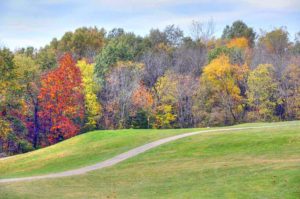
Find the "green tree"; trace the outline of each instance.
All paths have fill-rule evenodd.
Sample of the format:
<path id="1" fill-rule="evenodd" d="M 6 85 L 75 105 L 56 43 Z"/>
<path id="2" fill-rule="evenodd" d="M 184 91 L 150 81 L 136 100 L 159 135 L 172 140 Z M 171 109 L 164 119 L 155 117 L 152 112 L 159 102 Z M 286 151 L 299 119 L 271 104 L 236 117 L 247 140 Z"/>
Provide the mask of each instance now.
<path id="1" fill-rule="evenodd" d="M 55 38 L 52 40 L 49 47 L 54 50 L 56 54 L 61 55 L 67 52 L 72 53 L 74 57 L 79 58 L 77 59 L 86 58 L 91 59 L 93 60 L 95 56 L 99 53 L 104 45 L 105 39 L 105 30 L 103 29 L 99 29 L 96 27 L 82 27 L 77 29 L 73 32 L 70 31 L 65 33 L 59 41 Z"/>
<path id="2" fill-rule="evenodd" d="M 7 92 L 9 92 L 9 90 L 12 90 L 13 86 L 17 86 L 15 84 L 15 66 L 13 60 L 14 55 L 13 54 L 9 49 L 6 48 L 0 49 L 0 93 L 0 99 L 1 105 L 7 96 Z"/>
<path id="3" fill-rule="evenodd" d="M 223 39 L 227 39 L 229 40 L 235 38 L 243 37 L 247 38 L 250 44 L 250 46 L 253 46 L 256 35 L 252 28 L 248 27 L 243 21 L 239 20 L 236 21 L 230 26 L 227 25 L 223 31 L 222 37 Z"/>
<path id="4" fill-rule="evenodd" d="M 32 143 L 34 148 L 37 148 L 39 143 L 39 136 L 40 131 L 38 111 L 39 109 L 38 92 L 39 94 L 39 84 L 41 73 L 40 68 L 36 61 L 31 58 L 32 57 L 25 54 L 16 54 L 14 57 L 14 62 L 16 67 L 15 72 L 18 83 L 22 90 L 22 94 L 21 99 L 26 105 L 26 109 L 23 113 L 27 118 L 26 120 L 27 124 L 32 122 L 33 127 L 28 129 L 32 137 Z"/>
<path id="5" fill-rule="evenodd" d="M 129 61 L 134 59 L 134 52 L 132 48 L 129 44 L 124 37 L 117 37 L 119 38 L 114 38 L 109 41 L 108 44 L 104 47 L 100 53 L 96 58 L 95 72 L 98 78 L 98 81 L 102 84 L 104 83 L 105 75 L 108 73 L 112 66 L 113 66 L 119 61 Z"/>
<path id="6" fill-rule="evenodd" d="M 25 87 L 21 80 L 23 77 L 24 73 L 20 73 L 20 71 L 15 63 L 15 56 L 9 50 L 4 48 L 5 49 L 0 49 L 0 69 L 1 73 L 0 82 L 0 113 L 2 130 L 2 138 L 6 136 L 6 149 L 8 153 L 21 152 L 25 150 L 21 147 L 19 147 L 21 143 L 29 143 L 25 140 L 28 132 L 25 126 L 26 120 L 23 116 L 25 115 L 26 111 L 26 104 L 25 100 L 23 96 Z"/>
<path id="7" fill-rule="evenodd" d="M 37 63 L 38 63 L 41 70 L 49 70 L 54 68 L 57 64 L 56 54 L 56 50 L 53 48 L 49 46 L 45 46 L 44 48 L 40 49 L 38 53 L 37 54 L 37 59 L 36 57 Z"/>

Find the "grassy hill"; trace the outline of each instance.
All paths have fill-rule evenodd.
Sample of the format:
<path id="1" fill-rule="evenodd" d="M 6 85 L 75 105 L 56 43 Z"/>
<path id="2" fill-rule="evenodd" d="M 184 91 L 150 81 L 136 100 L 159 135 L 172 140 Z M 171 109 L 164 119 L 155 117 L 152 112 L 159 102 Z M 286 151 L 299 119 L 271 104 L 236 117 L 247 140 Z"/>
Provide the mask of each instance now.
<path id="1" fill-rule="evenodd" d="M 63 178 L 38 180 L 29 182 L 24 182 L 0 184 L 0 198 L 292 198 L 300 198 L 300 122 L 281 122 L 283 123 L 262 124 L 264 123 L 238 125 L 238 127 L 247 126 L 261 126 L 268 125 L 279 126 L 275 128 L 267 128 L 220 132 L 212 132 L 185 138 L 166 144 L 130 159 L 112 167 L 91 172 L 84 175 Z M 202 129 L 182 129 L 180 130 L 130 130 L 94 132 L 84 134 L 50 147 L 30 153 L 16 156 L 5 160 L 0 160 L 0 178 L 27 176 L 43 174 L 77 168 L 98 162 L 145 143 L 165 137 L 186 132 L 197 131 Z"/>

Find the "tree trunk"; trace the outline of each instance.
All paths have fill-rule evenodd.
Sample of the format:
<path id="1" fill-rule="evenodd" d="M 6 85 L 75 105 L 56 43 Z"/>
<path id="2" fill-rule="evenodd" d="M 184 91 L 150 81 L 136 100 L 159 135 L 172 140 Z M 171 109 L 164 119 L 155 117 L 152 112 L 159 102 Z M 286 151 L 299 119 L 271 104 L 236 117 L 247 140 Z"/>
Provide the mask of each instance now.
<path id="1" fill-rule="evenodd" d="M 39 139 L 39 125 L 38 110 L 38 102 L 34 104 L 34 131 L 33 146 L 35 148 L 37 148 Z"/>

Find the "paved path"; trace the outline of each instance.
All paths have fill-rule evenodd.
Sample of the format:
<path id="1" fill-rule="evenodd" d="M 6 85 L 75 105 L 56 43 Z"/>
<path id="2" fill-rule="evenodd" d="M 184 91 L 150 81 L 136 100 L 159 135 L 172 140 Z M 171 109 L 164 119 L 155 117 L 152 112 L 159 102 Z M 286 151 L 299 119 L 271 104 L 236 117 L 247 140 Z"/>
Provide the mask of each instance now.
<path id="1" fill-rule="evenodd" d="M 73 170 L 45 175 L 29 177 L 17 178 L 4 179 L 0 179 L 0 183 L 12 182 L 27 181 L 40 179 L 53 178 L 72 176 L 77 175 L 84 174 L 88 172 L 100 169 L 107 167 L 112 166 L 118 163 L 135 156 L 146 151 L 166 143 L 182 138 L 200 134 L 204 133 L 213 132 L 231 131 L 242 130 L 252 129 L 267 128 L 275 128 L 283 126 L 290 126 L 294 124 L 289 124 L 291 125 L 274 125 L 270 126 L 250 127 L 230 128 L 226 128 L 209 130 L 205 130 L 194 132 L 186 133 L 165 138 L 149 143 L 133 149 L 109 159 L 90 166 L 88 166 L 81 168 Z"/>

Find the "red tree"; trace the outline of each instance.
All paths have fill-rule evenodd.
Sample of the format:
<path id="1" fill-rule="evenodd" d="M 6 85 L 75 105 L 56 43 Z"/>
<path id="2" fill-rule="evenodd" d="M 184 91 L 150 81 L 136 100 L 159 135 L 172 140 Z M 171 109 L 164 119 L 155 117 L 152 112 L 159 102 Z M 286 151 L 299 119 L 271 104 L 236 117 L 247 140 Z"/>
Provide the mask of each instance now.
<path id="1" fill-rule="evenodd" d="M 70 54 L 65 54 L 61 59 L 59 63 L 59 67 L 44 75 L 41 80 L 41 89 L 38 98 L 40 102 L 40 108 L 39 115 L 41 119 L 41 128 L 47 136 L 49 142 L 52 144 L 64 139 L 72 137 L 78 133 L 80 126 L 78 123 L 82 120 L 84 113 L 84 106 L 82 90 L 80 69 L 76 65 Z"/>

